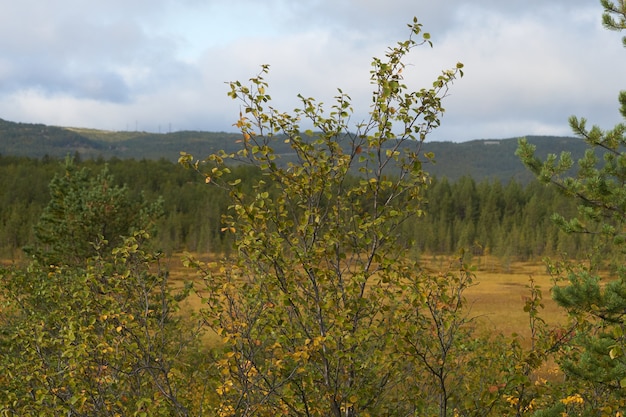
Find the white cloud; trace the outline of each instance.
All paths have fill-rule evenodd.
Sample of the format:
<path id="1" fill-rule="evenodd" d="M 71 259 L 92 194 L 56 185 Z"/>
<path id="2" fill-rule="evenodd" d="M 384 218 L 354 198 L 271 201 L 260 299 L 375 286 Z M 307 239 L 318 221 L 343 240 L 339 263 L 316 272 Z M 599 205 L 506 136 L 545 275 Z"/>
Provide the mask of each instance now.
<path id="1" fill-rule="evenodd" d="M 610 124 L 618 122 L 616 97 L 626 65 L 626 51 L 620 46 L 619 34 L 606 32 L 600 25 L 601 7 L 584 0 L 515 0 L 439 1 L 392 0 L 387 2 L 368 0 L 312 0 L 308 2 L 232 0 L 133 0 L 86 1 L 61 0 L 54 2 L 26 0 L 4 4 L 0 20 L 0 119 L 113 129 L 138 128 L 157 131 L 158 127 L 171 124 L 177 129 L 230 130 L 239 105 L 226 97 L 226 80 L 245 80 L 257 73 L 261 64 L 271 64 L 269 79 L 276 107 L 287 111 L 298 105 L 296 94 L 315 97 L 329 106 L 338 86 L 352 96 L 358 119 L 365 117 L 370 101 L 369 66 L 373 55 L 381 56 L 386 48 L 409 34 L 405 25 L 416 15 L 433 36 L 434 49 L 420 48 L 408 57 L 407 82 L 417 88 L 428 85 L 439 72 L 461 60 L 465 65 L 466 77 L 456 83 L 445 103 L 447 111 L 441 128 L 431 136 L 435 139 L 465 140 L 482 137 L 502 137 L 529 134 L 570 134 L 566 119 L 571 113 L 586 116 L 593 122 Z"/>

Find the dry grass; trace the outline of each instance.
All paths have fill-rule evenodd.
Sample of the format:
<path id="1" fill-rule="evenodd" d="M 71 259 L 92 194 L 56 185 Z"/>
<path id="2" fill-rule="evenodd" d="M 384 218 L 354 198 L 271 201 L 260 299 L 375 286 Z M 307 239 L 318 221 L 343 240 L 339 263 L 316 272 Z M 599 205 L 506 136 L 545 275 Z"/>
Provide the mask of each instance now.
<path id="1" fill-rule="evenodd" d="M 518 334 L 528 343 L 530 337 L 529 314 L 523 310 L 526 303 L 531 294 L 529 286 L 531 278 L 543 296 L 543 307 L 540 311 L 540 317 L 549 325 L 560 325 L 566 323 L 566 315 L 551 298 L 550 291 L 553 285 L 545 266 L 541 261 L 535 262 L 514 262 L 503 266 L 497 258 L 489 257 L 473 258 L 471 264 L 475 269 L 475 285 L 466 290 L 465 294 L 470 308 L 469 317 L 476 317 L 479 325 L 487 331 L 501 332 L 505 335 Z M 441 271 L 449 267 L 450 263 L 449 259 L 441 258 L 424 258 L 423 263 L 427 268 L 433 271 Z"/>
<path id="2" fill-rule="evenodd" d="M 550 325 L 564 324 L 566 317 L 564 313 L 550 297 L 551 281 L 543 262 L 515 262 L 505 267 L 495 258 L 475 258 L 472 263 L 476 268 L 475 272 L 476 276 L 475 284 L 465 292 L 470 308 L 469 317 L 477 317 L 478 324 L 488 331 L 494 331 L 501 332 L 506 335 L 518 334 L 528 341 L 530 337 L 529 316 L 524 310 L 525 303 L 530 294 L 528 286 L 531 277 L 542 292 L 544 308 L 540 312 L 541 317 Z M 168 262 L 168 266 L 171 272 L 171 276 L 175 282 L 180 282 L 192 280 L 199 280 L 195 270 L 185 268 L 182 264 L 182 255 L 178 254 L 172 257 Z M 432 271 L 439 271 L 447 269 L 451 263 L 449 259 L 440 257 L 432 258 L 424 257 L 422 262 L 425 267 Z M 202 301 L 195 293 L 185 302 L 185 307 L 198 311 L 202 306 Z M 211 259 L 206 256 L 197 256 L 202 260 L 207 261 Z M 203 283 L 197 282 L 200 289 Z"/>
<path id="3" fill-rule="evenodd" d="M 169 272 L 170 279 L 175 287 L 182 287 L 185 282 L 193 282 L 195 289 L 202 290 L 202 279 L 195 269 L 184 267 L 183 262 L 185 255 L 181 253 L 173 255 L 163 262 L 165 267 Z M 183 311 L 192 311 L 199 312 L 203 307 L 202 297 L 196 291 L 192 291 L 189 297 L 180 304 Z M 203 335 L 203 339 L 207 344 L 207 346 L 214 346 L 220 344 L 220 337 L 213 331 L 209 330 Z M 205 262 L 214 260 L 212 256 L 208 255 L 204 255 L 194 254 L 195 259 Z"/>
<path id="4" fill-rule="evenodd" d="M 550 291 L 552 284 L 551 279 L 542 263 L 517 263 L 511 267 L 511 272 L 485 271 L 480 270 L 476 272 L 478 284 L 467 291 L 467 296 L 472 308 L 472 315 L 479 316 L 482 323 L 506 334 L 516 333 L 526 337 L 530 337 L 529 314 L 524 311 L 524 307 L 531 294 L 529 286 L 532 277 L 535 287 L 539 289 L 543 296 L 542 303 L 544 308 L 540 310 L 540 317 L 550 325 L 564 324 L 566 320 L 566 315 L 551 298 Z"/>

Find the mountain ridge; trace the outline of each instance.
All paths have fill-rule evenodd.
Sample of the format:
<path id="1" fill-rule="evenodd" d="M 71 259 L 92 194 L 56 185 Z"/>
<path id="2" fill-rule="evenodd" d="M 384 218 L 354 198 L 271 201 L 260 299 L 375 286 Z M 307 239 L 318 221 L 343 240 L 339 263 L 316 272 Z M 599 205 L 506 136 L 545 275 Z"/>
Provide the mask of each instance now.
<path id="1" fill-rule="evenodd" d="M 115 131 L 12 122 L 0 119 L 0 155 L 39 158 L 45 157 L 62 158 L 69 154 L 78 154 L 83 158 L 154 159 L 177 160 L 182 150 L 199 158 L 222 149 L 230 153 L 238 149 L 241 135 L 236 133 L 199 131 L 181 131 L 165 133 L 153 133 L 138 131 Z M 518 138 L 479 139 L 463 142 L 425 141 L 421 151 L 434 153 L 436 163 L 427 165 L 425 169 L 434 176 L 447 178 L 453 181 L 467 175 L 478 181 L 485 179 L 508 181 L 513 179 L 523 183 L 532 180 L 533 176 L 523 165 L 515 154 Z M 581 158 L 587 146 L 580 138 L 545 136 L 526 136 L 529 142 L 537 146 L 537 155 L 543 159 L 549 153 L 571 152 L 573 159 Z M 283 153 L 282 145 L 277 145 L 276 154 Z"/>

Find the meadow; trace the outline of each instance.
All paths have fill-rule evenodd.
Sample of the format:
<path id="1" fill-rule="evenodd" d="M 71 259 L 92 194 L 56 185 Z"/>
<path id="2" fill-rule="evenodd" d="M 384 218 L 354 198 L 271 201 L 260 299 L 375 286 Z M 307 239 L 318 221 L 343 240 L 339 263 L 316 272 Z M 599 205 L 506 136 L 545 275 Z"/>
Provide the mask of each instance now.
<path id="1" fill-rule="evenodd" d="M 501 267 L 497 264 L 490 262 L 488 267 L 478 265 L 476 271 L 476 285 L 468 289 L 466 294 L 471 310 L 470 315 L 478 318 L 479 322 L 488 329 L 494 329 L 508 335 L 515 333 L 520 335 L 527 343 L 530 336 L 529 314 L 523 310 L 527 300 L 530 295 L 530 279 L 534 281 L 535 288 L 541 290 L 543 297 L 542 303 L 544 307 L 540 312 L 540 316 L 549 325 L 559 325 L 564 324 L 567 318 L 563 310 L 559 308 L 550 295 L 550 289 L 554 285 L 544 263 L 540 261 L 515 262 L 505 268 Z"/>
<path id="2" fill-rule="evenodd" d="M 544 263 L 539 260 L 509 262 L 505 264 L 498 258 L 491 256 L 474 257 L 468 264 L 473 268 L 475 276 L 474 284 L 465 291 L 469 308 L 468 313 L 469 317 L 475 317 L 480 326 L 487 331 L 499 331 L 506 335 L 519 334 L 525 341 L 530 337 L 529 316 L 524 310 L 525 303 L 530 294 L 529 285 L 531 277 L 536 287 L 542 291 L 544 308 L 540 312 L 542 318 L 550 325 L 557 325 L 565 323 L 566 315 L 551 298 L 550 293 L 553 283 Z M 202 288 L 202 282 L 194 269 L 183 266 L 183 253 L 174 253 L 164 261 L 164 265 L 169 271 L 174 286 L 182 286 L 184 282 L 193 281 L 196 288 Z M 446 270 L 454 262 L 450 256 L 422 256 L 421 265 L 432 273 Z M 198 311 L 202 306 L 202 300 L 196 293 L 185 301 L 187 308 Z M 194 257 L 205 262 L 214 260 L 214 256 L 194 253 Z M 15 260 L 1 259 L 0 264 L 7 266 L 13 264 Z"/>
<path id="3" fill-rule="evenodd" d="M 540 312 L 540 316 L 549 325 L 563 325 L 567 319 L 566 315 L 551 298 L 550 289 L 554 285 L 543 261 L 519 261 L 503 264 L 499 259 L 489 256 L 473 257 L 469 263 L 475 274 L 474 284 L 465 291 L 468 306 L 467 315 L 474 318 L 480 330 L 487 332 L 499 332 L 508 336 L 515 334 L 519 335 L 525 345 L 530 343 L 529 314 L 523 310 L 530 293 L 529 285 L 532 278 L 536 287 L 543 293 L 543 307 Z M 202 288 L 202 283 L 195 270 L 183 266 L 183 254 L 174 254 L 166 262 L 175 286 L 191 280 L 196 288 Z M 424 256 L 420 264 L 430 272 L 435 273 L 448 269 L 453 261 L 450 256 Z M 185 301 L 185 307 L 196 311 L 202 308 L 202 300 L 196 293 Z M 209 261 L 212 257 L 193 254 L 200 260 Z M 213 336 L 209 335 L 206 340 L 215 341 Z"/>

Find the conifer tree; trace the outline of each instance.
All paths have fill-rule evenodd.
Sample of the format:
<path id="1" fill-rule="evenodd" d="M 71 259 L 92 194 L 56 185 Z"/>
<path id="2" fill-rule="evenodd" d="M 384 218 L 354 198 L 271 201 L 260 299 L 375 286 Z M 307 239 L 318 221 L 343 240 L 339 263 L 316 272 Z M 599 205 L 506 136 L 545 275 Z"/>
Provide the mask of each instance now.
<path id="1" fill-rule="evenodd" d="M 572 130 L 590 146 L 578 163 L 576 175 L 569 174 L 575 163 L 569 154 L 549 155 L 544 162 L 534 156 L 534 147 L 524 140 L 520 141 L 518 153 L 522 160 L 543 182 L 555 185 L 566 195 L 576 199 L 579 203 L 577 215 L 569 218 L 556 213 L 552 218 L 565 232 L 581 234 L 594 241 L 586 262 L 552 264 L 552 272 L 568 283 L 553 288 L 553 295 L 558 304 L 567 309 L 578 328 L 573 344 L 561 361 L 562 367 L 572 382 L 578 381 L 580 394 L 589 409 L 603 410 L 604 415 L 614 415 L 626 405 L 626 354 L 626 264 L 623 259 L 626 252 L 626 135 L 626 124 L 620 123 L 610 130 L 603 130 L 596 125 L 588 129 L 586 119 L 573 116 L 569 120 Z M 602 0 L 604 25 L 611 30 L 626 30 L 626 1 L 613 2 Z M 619 93 L 620 112 L 626 119 L 626 90 Z M 601 268 L 609 266 L 609 279 L 603 278 Z"/>
<path id="2" fill-rule="evenodd" d="M 85 260 L 97 254 L 105 254 L 137 230 L 147 230 L 161 213 L 161 201 L 146 205 L 140 201 L 132 201 L 128 188 L 115 185 L 113 177 L 106 166 L 98 175 L 91 175 L 86 168 L 79 168 L 71 158 L 66 158 L 63 175 L 55 175 L 49 185 L 51 198 L 35 227 L 35 246 L 25 249 L 45 265 L 77 265 L 84 264 Z"/>
<path id="3" fill-rule="evenodd" d="M 150 224 L 151 214 L 132 203 L 124 187 L 115 187 L 107 171 L 95 176 L 77 168 L 68 158 L 64 175 L 55 177 L 51 183 L 52 198 L 37 226 L 38 246 L 33 250 L 34 260 L 25 268 L 0 268 L 0 385 L 0 415 L 13 416 L 33 415 L 44 416 L 188 416 L 192 408 L 198 408 L 195 382 L 205 386 L 204 380 L 195 378 L 197 368 L 190 363 L 190 352 L 197 352 L 199 328 L 179 312 L 179 304 L 189 293 L 188 285 L 181 290 L 173 289 L 167 273 L 160 263 L 160 253 L 149 251 L 149 234 L 144 228 Z"/>

